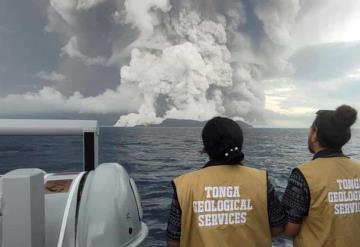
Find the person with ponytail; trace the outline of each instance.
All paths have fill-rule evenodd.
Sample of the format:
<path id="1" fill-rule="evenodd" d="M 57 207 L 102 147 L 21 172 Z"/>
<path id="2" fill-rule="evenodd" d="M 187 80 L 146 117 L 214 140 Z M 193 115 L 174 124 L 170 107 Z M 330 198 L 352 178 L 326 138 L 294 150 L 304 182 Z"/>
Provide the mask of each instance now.
<path id="1" fill-rule="evenodd" d="M 301 165 L 294 169 L 289 179 L 288 185 L 283 196 L 282 203 L 288 219 L 284 234 L 294 238 L 294 246 L 301 247 L 313 246 L 350 247 L 360 247 L 360 163 L 348 157 L 343 153 L 342 148 L 351 139 L 351 127 L 357 119 L 357 111 L 349 105 L 343 105 L 334 110 L 321 110 L 316 113 L 316 117 L 309 131 L 308 144 L 309 151 L 314 155 L 312 160 Z"/>
<path id="2" fill-rule="evenodd" d="M 220 117 L 215 117 L 206 123 L 202 132 L 202 139 L 204 147 L 204 151 L 210 159 L 203 168 L 180 176 L 173 180 L 174 195 L 171 207 L 167 230 L 167 247 L 179 246 L 186 247 L 209 247 L 230 246 L 264 247 L 271 246 L 271 236 L 277 235 L 281 233 L 286 222 L 286 218 L 280 202 L 275 194 L 274 186 L 269 182 L 266 171 L 248 167 L 243 164 L 244 155 L 242 151 L 243 143 L 243 133 L 239 125 L 231 119 Z"/>

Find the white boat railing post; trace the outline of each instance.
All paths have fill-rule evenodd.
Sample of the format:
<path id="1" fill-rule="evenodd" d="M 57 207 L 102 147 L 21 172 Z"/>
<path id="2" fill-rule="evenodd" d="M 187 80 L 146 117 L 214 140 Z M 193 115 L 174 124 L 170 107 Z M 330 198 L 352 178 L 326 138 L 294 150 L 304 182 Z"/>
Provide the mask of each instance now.
<path id="1" fill-rule="evenodd" d="M 2 187 L 4 204 L 2 210 L 2 247 L 44 247 L 45 241 L 45 211 L 44 188 L 44 171 L 37 169 L 18 169 L 8 173 L 2 177 Z"/>

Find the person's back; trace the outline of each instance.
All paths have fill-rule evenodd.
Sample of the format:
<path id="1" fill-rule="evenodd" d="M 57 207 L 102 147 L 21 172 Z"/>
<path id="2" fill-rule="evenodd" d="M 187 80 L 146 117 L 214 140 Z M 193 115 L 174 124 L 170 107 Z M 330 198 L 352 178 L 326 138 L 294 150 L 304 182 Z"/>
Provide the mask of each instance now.
<path id="1" fill-rule="evenodd" d="M 250 246 L 259 247 L 271 246 L 271 234 L 278 234 L 281 230 L 286 221 L 284 213 L 275 194 L 274 188 L 268 180 L 266 171 L 247 167 L 241 164 L 244 157 L 242 150 L 243 138 L 241 129 L 233 120 L 218 117 L 209 121 L 203 129 L 202 137 L 204 145 L 204 151 L 209 155 L 210 161 L 201 169 L 175 178 L 173 182 L 175 193 L 171 209 L 167 233 L 168 239 L 167 246 L 205 247 L 229 246 Z"/>
<path id="2" fill-rule="evenodd" d="M 310 188 L 310 196 L 311 200 L 308 217 L 304 219 L 302 226 L 296 238 L 295 243 L 298 246 L 310 246 L 318 242 L 317 246 L 360 246 L 360 234 L 354 234 L 354 232 L 360 233 L 360 163 L 347 157 L 330 157 L 328 158 L 319 158 L 298 167 L 304 176 Z"/>
<path id="3" fill-rule="evenodd" d="M 315 153 L 313 160 L 305 163 L 297 167 L 293 172 L 289 180 L 289 184 L 285 192 L 283 199 L 283 204 L 288 216 L 289 220 L 284 233 L 290 236 L 295 236 L 294 241 L 295 246 L 313 246 L 356 247 L 360 246 L 360 163 L 345 156 L 341 149 L 346 142 L 350 139 L 350 126 L 356 121 L 356 111 L 348 106 L 343 106 L 334 111 L 319 111 L 317 117 L 314 122 L 309 134 L 309 148 L 312 153 Z"/>
<path id="4" fill-rule="evenodd" d="M 181 243 L 188 243 L 180 246 L 238 246 L 240 240 L 243 246 L 271 246 L 271 237 L 267 209 L 267 180 L 265 171 L 254 169 L 239 165 L 219 165 L 208 167 L 179 177 L 174 180 L 176 187 L 180 206 L 182 210 L 182 220 Z"/>

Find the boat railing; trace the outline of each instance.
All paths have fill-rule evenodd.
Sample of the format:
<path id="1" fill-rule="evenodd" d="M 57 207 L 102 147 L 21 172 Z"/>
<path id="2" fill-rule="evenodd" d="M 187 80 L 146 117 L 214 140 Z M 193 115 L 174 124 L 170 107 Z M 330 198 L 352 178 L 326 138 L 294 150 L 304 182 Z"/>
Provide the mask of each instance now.
<path id="1" fill-rule="evenodd" d="M 99 126 L 97 120 L 61 120 L 39 119 L 0 119 L 0 135 L 13 136 L 63 136 L 83 136 L 83 163 L 84 171 L 89 171 L 98 166 L 98 146 Z"/>

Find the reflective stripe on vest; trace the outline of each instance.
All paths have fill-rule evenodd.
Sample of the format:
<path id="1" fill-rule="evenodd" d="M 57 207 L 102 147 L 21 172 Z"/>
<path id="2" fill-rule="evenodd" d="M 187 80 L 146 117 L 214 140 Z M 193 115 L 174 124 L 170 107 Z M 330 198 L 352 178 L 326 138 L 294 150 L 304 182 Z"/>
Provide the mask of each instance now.
<path id="1" fill-rule="evenodd" d="M 179 201 L 182 212 L 181 225 L 181 235 L 180 246 L 185 247 L 216 247 L 220 246 L 225 247 L 235 246 L 260 247 L 271 246 L 271 237 L 268 219 L 267 202 L 267 180 L 265 171 L 260 170 L 238 165 L 220 165 L 209 167 L 180 176 L 174 180 Z"/>
<path id="2" fill-rule="evenodd" d="M 295 239 L 295 246 L 304 247 L 311 246 L 322 247 L 320 246 L 342 247 L 360 247 L 360 164 L 355 161 L 345 157 L 335 157 L 333 158 L 318 158 L 302 165 L 298 167 L 304 176 L 309 186 L 311 199 L 309 211 L 309 215 L 304 219 L 299 233 Z"/>

